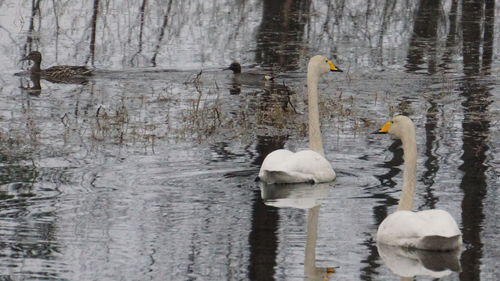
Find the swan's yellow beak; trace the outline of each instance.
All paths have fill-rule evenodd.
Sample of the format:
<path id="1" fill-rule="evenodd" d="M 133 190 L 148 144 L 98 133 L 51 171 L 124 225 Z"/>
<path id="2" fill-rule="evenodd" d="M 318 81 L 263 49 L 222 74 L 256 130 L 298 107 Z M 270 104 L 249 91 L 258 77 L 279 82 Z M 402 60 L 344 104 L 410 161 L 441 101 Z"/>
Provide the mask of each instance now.
<path id="1" fill-rule="evenodd" d="M 374 132 L 380 134 L 384 134 L 388 133 L 391 126 L 392 122 L 388 121 L 390 122 L 386 122 L 378 131 Z"/>
<path id="2" fill-rule="evenodd" d="M 330 67 L 330 71 L 335 72 L 343 72 L 343 71 L 335 66 L 332 61 L 329 60 L 328 63 Z"/>

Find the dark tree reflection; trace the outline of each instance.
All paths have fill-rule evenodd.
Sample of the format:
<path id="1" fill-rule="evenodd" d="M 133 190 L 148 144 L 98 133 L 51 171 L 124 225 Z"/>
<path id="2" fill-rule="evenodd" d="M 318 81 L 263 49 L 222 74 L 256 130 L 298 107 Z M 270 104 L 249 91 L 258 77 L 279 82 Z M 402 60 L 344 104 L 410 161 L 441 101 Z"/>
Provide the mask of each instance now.
<path id="1" fill-rule="evenodd" d="M 429 99 L 430 107 L 427 109 L 425 127 L 425 134 L 426 138 L 424 156 L 425 154 L 426 159 L 424 163 L 425 170 L 423 176 L 423 182 L 425 186 L 425 192 L 424 196 L 425 202 L 425 206 L 429 209 L 434 209 L 436 204 L 438 200 L 433 192 L 433 186 L 435 182 L 435 178 L 439 168 L 438 158 L 435 154 L 436 148 L 440 143 L 436 140 L 436 128 L 438 120 L 437 116 L 438 110 L 437 103 L 431 99 Z"/>
<path id="2" fill-rule="evenodd" d="M 163 17 L 163 21 L 158 37 L 158 41 L 154 48 L 153 55 L 151 59 L 151 62 L 152 66 L 156 66 L 156 59 L 159 53 L 161 45 L 165 35 L 165 32 L 171 16 L 172 2 L 172 0 L 170 0 L 167 5 L 167 9 Z"/>
<path id="3" fill-rule="evenodd" d="M 407 62 L 405 66 L 408 72 L 416 72 L 422 69 L 424 64 L 427 63 L 427 73 L 432 74 L 436 73 L 437 55 L 437 46 L 439 42 L 438 35 L 438 31 L 441 23 L 440 18 L 440 13 L 441 1 L 427 0 L 420 0 L 414 22 L 412 35 L 410 39 L 407 57 Z M 424 196 L 425 200 L 425 205 L 430 208 L 434 208 L 438 199 L 434 195 L 432 191 L 432 187 L 434 183 L 434 178 L 439 169 L 437 158 L 433 153 L 434 147 L 438 145 L 436 141 L 435 131 L 437 120 L 436 116 L 437 107 L 436 102 L 429 98 L 427 99 L 431 106 L 427 110 L 425 128 L 426 139 L 425 146 L 425 153 L 426 159 L 424 165 L 425 169 L 423 180 L 426 187 Z"/>
<path id="4" fill-rule="evenodd" d="M 42 0 L 32 0 L 32 7 L 29 25 L 27 35 L 27 39 L 26 43 L 24 47 L 24 52 L 23 56 L 27 54 L 32 50 L 34 27 L 34 22 L 36 15 L 40 13 L 40 1 Z"/>
<path id="5" fill-rule="evenodd" d="M 278 244 L 277 230 L 278 230 L 279 215 L 276 208 L 266 206 L 261 198 L 260 189 L 255 189 L 252 210 L 252 229 L 249 236 L 250 251 L 249 280 L 274 280 L 275 267 L 277 263 L 276 259 Z M 273 137 L 259 136 L 256 150 L 258 154 L 253 164 L 260 166 L 265 157 L 271 152 L 284 147 L 287 137 Z"/>
<path id="6" fill-rule="evenodd" d="M 451 9 L 448 16 L 449 26 L 448 34 L 447 34 L 445 47 L 446 47 L 444 55 L 443 55 L 441 67 L 446 68 L 448 64 L 452 63 L 452 55 L 455 53 L 457 37 L 457 32 L 458 18 L 457 14 L 458 4 L 458 0 L 453 0 L 451 5 Z"/>
<path id="7" fill-rule="evenodd" d="M 484 13 L 483 45 L 482 62 L 483 74 L 489 75 L 491 67 L 493 55 L 494 31 L 495 7 L 495 0 L 485 0 Z"/>
<path id="8" fill-rule="evenodd" d="M 388 150 L 393 153 L 393 158 L 380 165 L 380 167 L 389 168 L 388 172 L 384 174 L 375 176 L 381 183 L 374 188 L 379 191 L 372 196 L 382 202 L 373 208 L 373 216 L 375 220 L 375 225 L 378 225 L 389 215 L 388 208 L 398 204 L 398 199 L 393 197 L 392 195 L 387 193 L 387 188 L 394 188 L 398 184 L 392 179 L 401 173 L 401 169 L 399 167 L 404 163 L 403 156 L 403 151 L 401 145 L 402 144 L 400 140 L 395 140 L 391 145 Z M 367 257 L 362 261 L 367 265 L 362 268 L 360 276 L 361 280 L 377 280 L 377 270 L 380 265 L 378 261 L 379 255 L 376 244 L 372 236 L 372 233 L 369 233 L 367 238 L 363 243 L 367 248 Z"/>
<path id="9" fill-rule="evenodd" d="M 410 71 L 415 71 L 420 70 L 425 59 L 427 56 L 427 65 L 429 74 L 435 73 L 436 69 L 436 61 L 437 59 L 436 50 L 438 42 L 437 37 L 440 15 L 441 2 L 437 0 L 420 0 L 415 18 L 412 35 L 410 39 L 410 46 L 408 52 L 406 68 Z"/>
<path id="10" fill-rule="evenodd" d="M 94 0 L 93 5 L 93 12 L 91 22 L 91 26 L 90 47 L 90 52 L 89 57 L 92 65 L 94 65 L 95 53 L 96 38 L 97 20 L 99 13 L 99 0 Z M 88 63 L 88 58 L 87 61 Z"/>
<path id="11" fill-rule="evenodd" d="M 489 149 L 488 143 L 490 132 L 490 123 L 488 111 L 488 107 L 491 102 L 488 86 L 481 80 L 476 79 L 481 75 L 489 73 L 491 58 L 488 53 L 489 45 L 493 38 L 493 28 L 485 28 L 483 35 L 481 31 L 481 25 L 492 26 L 491 9 L 494 10 L 494 1 L 470 0 L 463 0 L 462 5 L 462 10 L 467 12 L 462 13 L 463 51 L 463 66 L 464 78 L 461 88 L 462 92 L 464 117 L 462 124 L 463 132 L 463 154 L 461 158 L 464 163 L 459 167 L 464 173 L 460 186 L 464 194 L 462 206 L 463 240 L 472 246 L 462 254 L 461 263 L 463 267 L 460 277 L 461 280 L 480 280 L 481 265 L 480 261 L 483 255 L 483 244 L 481 240 L 482 224 L 485 217 L 483 210 L 483 203 L 487 190 L 487 184 L 486 177 L 487 165 L 485 164 L 486 154 Z M 486 56 L 481 64 L 481 49 L 485 50 Z"/>
<path id="12" fill-rule="evenodd" d="M 272 1 L 268 0 L 263 3 L 262 21 L 258 30 L 257 39 L 256 63 L 266 66 L 279 66 L 287 70 L 298 69 L 300 50 L 302 45 L 306 15 L 309 11 L 310 1 L 306 0 L 290 0 Z M 250 234 L 251 255 L 249 273 L 250 280 L 274 280 L 274 268 L 276 264 L 277 242 L 276 233 L 279 217 L 275 209 L 269 211 L 260 198 L 260 193 L 257 189 L 255 193 L 253 208 L 252 232 Z M 282 148 L 285 144 L 287 137 L 283 136 L 270 137 L 266 136 L 257 136 L 257 149 L 258 155 L 254 163 L 260 166 L 266 155 L 275 150 Z M 260 106 L 264 109 L 272 107 L 264 101 Z M 268 94 L 279 94 L 271 90 Z M 288 101 L 288 95 L 283 97 Z"/>
<path id="13" fill-rule="evenodd" d="M 304 27 L 306 22 L 310 7 L 310 0 L 281 0 L 277 1 L 269 0 L 264 0 L 262 16 L 262 21 L 259 27 L 256 40 L 257 40 L 256 62 L 262 65 L 268 66 L 272 66 L 276 64 L 287 70 L 294 70 L 298 68 L 300 50 L 303 46 Z"/>

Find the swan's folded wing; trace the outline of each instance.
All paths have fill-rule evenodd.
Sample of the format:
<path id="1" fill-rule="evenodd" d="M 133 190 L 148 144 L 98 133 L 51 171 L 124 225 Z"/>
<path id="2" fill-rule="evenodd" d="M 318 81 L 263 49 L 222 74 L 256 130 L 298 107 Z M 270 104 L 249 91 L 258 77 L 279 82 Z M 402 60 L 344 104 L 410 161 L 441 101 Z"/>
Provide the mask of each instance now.
<path id="1" fill-rule="evenodd" d="M 422 236 L 428 236 L 437 235 L 445 237 L 453 237 L 461 234 L 457 224 L 451 215 L 447 212 L 443 210 L 435 209 L 428 210 L 417 212 L 416 213 L 419 219 L 425 221 L 426 228 L 422 230 Z"/>
<path id="2" fill-rule="evenodd" d="M 320 154 L 314 151 L 310 150 L 303 150 L 305 151 L 300 151 L 291 156 L 287 162 L 283 164 L 283 169 L 286 171 L 292 171 L 299 174 L 307 175 L 316 183 L 333 181 L 335 179 L 336 175 L 329 161 Z"/>
<path id="3" fill-rule="evenodd" d="M 265 158 L 261 166 L 261 171 L 266 170 L 270 170 L 276 168 L 280 166 L 288 160 L 294 153 L 288 150 L 282 149 L 278 149 L 268 154 Z"/>
<path id="4" fill-rule="evenodd" d="M 448 212 L 441 210 L 428 210 L 419 212 L 403 211 L 398 211 L 388 216 L 380 225 L 377 234 L 377 238 L 378 242 L 390 245 L 430 250 L 449 250 L 454 249 L 462 244 L 461 234 L 456 223 Z"/>
<path id="5" fill-rule="evenodd" d="M 335 174 L 329 162 L 322 156 L 318 153 L 310 150 L 301 151 L 296 153 L 291 152 L 287 150 L 277 150 L 267 156 L 262 165 L 259 174 L 260 179 L 268 183 L 294 183 L 307 182 L 311 181 L 316 183 L 323 182 L 328 182 L 335 179 Z"/>
<path id="6" fill-rule="evenodd" d="M 410 211 L 396 211 L 385 218 L 379 226 L 377 234 L 377 241 L 384 244 L 397 246 L 412 247 L 417 243 L 420 235 L 420 230 L 424 228 L 425 226 L 422 221 L 418 219 L 415 213 Z"/>
<path id="7" fill-rule="evenodd" d="M 462 245 L 461 231 L 459 229 L 457 224 L 451 215 L 447 211 L 437 209 L 429 210 L 417 212 L 416 215 L 425 222 L 426 227 L 420 231 L 422 238 L 417 246 L 418 248 L 422 249 L 445 250 L 449 250 L 457 248 Z"/>

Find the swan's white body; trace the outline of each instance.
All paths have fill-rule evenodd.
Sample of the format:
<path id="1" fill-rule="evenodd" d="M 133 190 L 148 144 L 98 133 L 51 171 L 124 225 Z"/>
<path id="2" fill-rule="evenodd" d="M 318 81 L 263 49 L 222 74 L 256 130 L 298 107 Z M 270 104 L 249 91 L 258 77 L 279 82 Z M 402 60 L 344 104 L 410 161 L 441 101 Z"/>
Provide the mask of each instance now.
<path id="1" fill-rule="evenodd" d="M 407 116 L 395 116 L 391 122 L 387 122 L 379 132 L 382 133 L 388 133 L 402 140 L 404 155 L 404 182 L 402 192 L 397 211 L 386 218 L 380 225 L 377 232 L 377 241 L 384 244 L 412 248 L 427 250 L 438 250 L 440 251 L 456 249 L 462 245 L 462 236 L 457 224 L 450 214 L 443 210 L 428 210 L 417 212 L 411 212 L 416 183 L 416 148 L 415 131 L 413 123 Z"/>
<path id="2" fill-rule="evenodd" d="M 311 150 L 300 151 L 295 153 L 288 150 L 282 149 L 274 151 L 266 156 L 261 167 L 259 174 L 259 179 L 269 184 L 280 183 L 299 183 L 308 182 L 317 183 L 333 181 L 336 175 L 329 161 L 325 159 L 323 149 L 319 120 L 317 85 L 321 75 L 330 71 L 341 71 L 329 60 L 322 56 L 315 56 L 309 60 L 307 75 L 308 97 L 309 141 Z"/>
<path id="3" fill-rule="evenodd" d="M 259 173 L 259 178 L 263 181 L 270 184 L 277 183 L 297 183 L 312 182 L 317 183 L 333 181 L 335 179 L 336 175 L 330 163 L 319 153 L 311 150 L 300 151 L 295 153 L 284 149 L 279 149 L 269 154 L 264 160 Z"/>
<path id="4" fill-rule="evenodd" d="M 447 211 L 434 209 L 417 212 L 407 211 L 397 211 L 386 218 L 381 224 L 378 229 L 377 238 L 377 242 L 385 244 L 427 250 L 449 250 L 458 248 L 461 244 L 461 233 L 455 221 Z"/>

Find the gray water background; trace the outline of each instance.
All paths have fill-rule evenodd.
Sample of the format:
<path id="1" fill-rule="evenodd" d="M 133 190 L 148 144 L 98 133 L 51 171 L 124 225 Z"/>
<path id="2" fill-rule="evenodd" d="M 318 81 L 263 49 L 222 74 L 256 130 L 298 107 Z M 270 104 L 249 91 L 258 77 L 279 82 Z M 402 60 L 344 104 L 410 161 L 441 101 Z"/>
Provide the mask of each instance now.
<path id="1" fill-rule="evenodd" d="M 334 267 L 330 280 L 401 280 L 380 258 L 374 238 L 378 225 L 396 206 L 402 181 L 402 152 L 397 143 L 387 137 L 369 134 L 396 114 L 407 114 L 417 125 L 418 161 L 416 210 L 439 208 L 451 213 L 463 231 L 464 248 L 460 256 L 461 272 L 452 272 L 439 280 L 500 280 L 500 260 L 499 159 L 499 3 L 495 1 L 302 1 L 195 1 L 150 0 L 134 1 L 24 1 L 0 0 L 0 272 L 2 280 L 308 280 L 306 256 L 309 211 L 292 207 L 279 208 L 281 200 L 263 200 L 260 185 L 254 181 L 263 158 L 272 150 L 283 147 L 294 150 L 307 148 L 305 89 L 305 74 L 308 58 L 319 53 L 331 58 L 345 72 L 326 74 L 320 82 L 322 129 L 326 154 L 339 176 L 332 185 L 291 196 L 312 197 L 319 206 L 314 258 L 317 268 Z M 94 76 L 83 84 L 52 83 L 41 79 L 39 91 L 28 77 L 13 76 L 29 66 L 18 61 L 30 50 L 40 50 L 44 56 L 42 67 L 60 64 L 85 64 L 96 69 Z M 277 73 L 276 82 L 236 80 L 230 72 L 221 70 L 235 60 L 242 62 L 244 71 Z M 415 280 L 437 280 L 426 275 Z"/>

